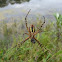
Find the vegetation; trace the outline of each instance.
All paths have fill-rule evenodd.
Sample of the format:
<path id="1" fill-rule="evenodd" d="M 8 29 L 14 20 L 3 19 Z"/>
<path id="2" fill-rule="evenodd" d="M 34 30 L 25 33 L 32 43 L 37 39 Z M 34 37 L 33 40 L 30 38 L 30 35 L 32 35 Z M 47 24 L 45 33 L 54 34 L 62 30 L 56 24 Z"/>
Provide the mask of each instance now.
<path id="1" fill-rule="evenodd" d="M 18 3 L 19 4 L 23 2 L 27 2 L 25 1 L 29 2 L 31 0 L 0 0 L 0 7 L 4 7 L 8 5 L 9 3 L 13 4 Z"/>
<path id="2" fill-rule="evenodd" d="M 0 23 L 0 28 L 1 26 L 0 31 L 0 62 L 62 62 L 62 15 L 58 14 L 56 15 L 55 13 L 54 17 L 55 15 L 56 22 L 50 22 L 49 20 L 49 23 L 41 29 L 45 32 L 42 32 L 35 37 L 40 41 L 40 43 L 44 44 L 43 45 L 41 49 L 40 46 L 36 43 L 34 44 L 30 42 L 32 41 L 28 40 L 22 45 L 21 44 L 19 48 L 18 43 L 22 41 L 23 39 L 27 37 L 26 35 L 24 36 L 21 35 L 26 31 L 25 26 L 25 25 L 22 20 L 20 24 L 20 22 L 15 22 L 10 25 L 12 26 L 8 26 L 8 23 L 3 22 L 5 21 L 1 22 Z M 37 23 L 33 24 L 38 27 L 40 27 L 38 26 L 42 24 L 38 23 L 37 25 L 35 24 Z M 15 48 L 14 46 L 17 44 L 17 45 Z M 44 48 L 45 46 L 46 48 L 47 49 Z"/>

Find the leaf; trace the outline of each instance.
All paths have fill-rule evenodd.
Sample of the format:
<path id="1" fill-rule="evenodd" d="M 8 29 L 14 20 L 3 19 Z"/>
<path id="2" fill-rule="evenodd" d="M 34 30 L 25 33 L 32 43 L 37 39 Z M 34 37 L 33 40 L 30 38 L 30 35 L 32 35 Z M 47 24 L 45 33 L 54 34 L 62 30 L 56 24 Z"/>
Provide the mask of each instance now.
<path id="1" fill-rule="evenodd" d="M 59 51 L 53 55 L 52 54 L 51 58 L 48 59 L 48 61 L 54 57 L 55 55 L 55 57 L 61 54 L 62 54 L 62 50 Z"/>
<path id="2" fill-rule="evenodd" d="M 50 55 L 49 53 L 46 59 L 47 60 L 51 57 L 51 53 Z"/>
<path id="3" fill-rule="evenodd" d="M 55 54 L 56 56 L 62 54 L 62 50 L 59 51 Z"/>
<path id="4" fill-rule="evenodd" d="M 39 39 L 39 34 L 38 32 L 37 39 Z"/>
<path id="5" fill-rule="evenodd" d="M 43 58 L 43 62 L 46 62 L 46 58 Z"/>

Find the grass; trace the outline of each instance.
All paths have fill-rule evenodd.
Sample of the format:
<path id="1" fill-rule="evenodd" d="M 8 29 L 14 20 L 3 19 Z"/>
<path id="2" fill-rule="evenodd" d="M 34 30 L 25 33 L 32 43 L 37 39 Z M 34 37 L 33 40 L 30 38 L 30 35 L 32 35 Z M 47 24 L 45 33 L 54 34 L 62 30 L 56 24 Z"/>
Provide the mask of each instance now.
<path id="1" fill-rule="evenodd" d="M 31 43 L 30 39 L 25 42 L 24 44 L 19 47 L 18 48 L 18 44 L 17 47 L 13 48 L 11 47 L 13 47 L 20 42 L 25 38 L 28 37 L 26 35 L 24 36 L 21 35 L 25 32 L 23 32 L 25 28 L 22 21 L 21 23 L 15 22 L 13 24 L 12 23 L 10 27 L 6 24 L 8 23 L 2 22 L 0 26 L 1 27 L 0 30 L 1 37 L 0 40 L 0 62 L 62 62 L 62 31 L 61 33 L 62 29 L 62 15 L 59 14 L 58 18 L 56 14 L 55 13 L 56 22 L 55 23 L 51 22 L 47 24 L 44 28 L 41 28 L 46 32 L 41 32 L 39 35 L 38 33 L 36 37 L 40 42 L 41 44 L 42 42 L 43 46 L 41 49 L 40 47 L 37 43 L 37 41 L 35 44 Z M 46 48 L 47 49 L 44 48 L 45 46 Z"/>

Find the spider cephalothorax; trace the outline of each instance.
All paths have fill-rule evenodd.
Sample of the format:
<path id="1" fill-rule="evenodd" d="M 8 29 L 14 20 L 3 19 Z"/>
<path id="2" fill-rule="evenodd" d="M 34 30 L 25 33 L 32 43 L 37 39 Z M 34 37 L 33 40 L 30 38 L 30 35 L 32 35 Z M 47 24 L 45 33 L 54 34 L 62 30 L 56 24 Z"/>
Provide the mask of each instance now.
<path id="1" fill-rule="evenodd" d="M 31 25 L 31 32 L 35 32 L 35 28 L 34 25 Z"/>

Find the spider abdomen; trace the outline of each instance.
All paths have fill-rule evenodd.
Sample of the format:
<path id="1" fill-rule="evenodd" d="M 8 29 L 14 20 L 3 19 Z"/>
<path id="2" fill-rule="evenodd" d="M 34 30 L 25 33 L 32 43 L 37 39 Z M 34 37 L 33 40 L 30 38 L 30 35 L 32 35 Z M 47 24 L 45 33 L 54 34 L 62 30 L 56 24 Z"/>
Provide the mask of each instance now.
<path id="1" fill-rule="evenodd" d="M 31 40 L 32 43 L 35 43 L 35 39 L 33 37 Z"/>

